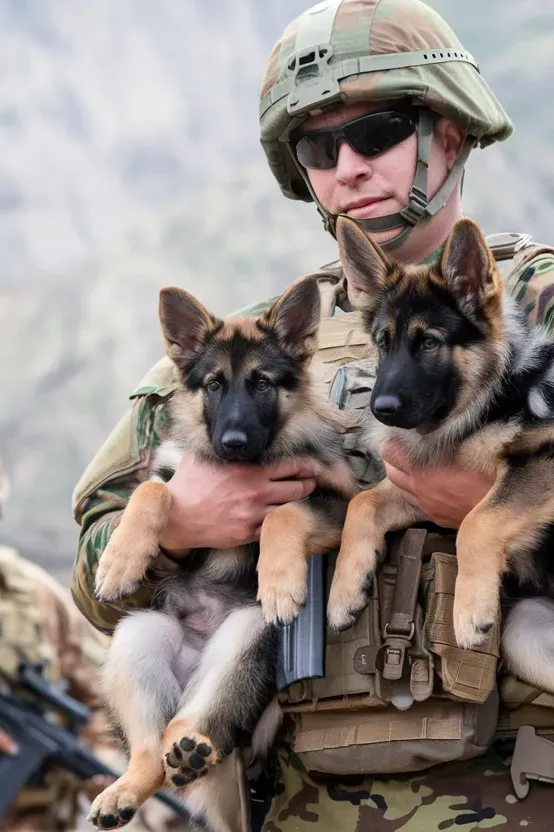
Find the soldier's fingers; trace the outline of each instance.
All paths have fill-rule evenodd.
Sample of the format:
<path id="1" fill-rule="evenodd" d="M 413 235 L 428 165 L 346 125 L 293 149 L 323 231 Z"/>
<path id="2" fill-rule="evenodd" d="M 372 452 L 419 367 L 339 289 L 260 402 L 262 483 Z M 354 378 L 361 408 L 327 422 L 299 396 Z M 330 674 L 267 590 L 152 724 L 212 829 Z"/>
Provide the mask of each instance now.
<path id="1" fill-rule="evenodd" d="M 298 458 L 296 459 L 287 460 L 265 467 L 270 480 L 275 481 L 293 479 L 301 479 L 312 478 L 321 472 L 321 467 L 316 461 Z"/>
<path id="2" fill-rule="evenodd" d="M 410 498 L 410 501 L 418 497 L 413 476 L 385 462 L 385 468 L 388 479 L 398 488 L 404 492 Z"/>
<path id="3" fill-rule="evenodd" d="M 281 480 L 270 483 L 265 494 L 268 505 L 275 507 L 290 502 L 294 502 L 302 499 L 309 495 L 316 487 L 316 483 L 315 479 L 293 479 L 291 480 Z"/>
<path id="4" fill-rule="evenodd" d="M 392 440 L 387 443 L 382 451 L 382 457 L 385 463 L 404 473 L 408 474 L 410 469 L 409 459 L 405 451 L 398 443 Z"/>

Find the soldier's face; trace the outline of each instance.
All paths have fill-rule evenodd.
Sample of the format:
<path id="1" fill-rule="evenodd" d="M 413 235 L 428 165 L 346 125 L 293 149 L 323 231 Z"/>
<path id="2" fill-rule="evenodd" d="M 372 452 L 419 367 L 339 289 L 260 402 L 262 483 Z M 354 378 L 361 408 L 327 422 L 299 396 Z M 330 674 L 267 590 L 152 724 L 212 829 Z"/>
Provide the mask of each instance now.
<path id="1" fill-rule="evenodd" d="M 354 218 L 373 218 L 392 214 L 400 211 L 407 205 L 409 192 L 414 180 L 417 158 L 417 137 L 414 132 L 408 138 L 381 154 L 370 158 L 360 155 L 346 140 L 339 140 L 337 163 L 334 168 L 323 170 L 308 169 L 307 173 L 313 188 L 323 206 L 333 214 L 346 214 Z M 429 199 L 436 193 L 446 178 L 455 160 L 463 138 L 462 131 L 455 125 L 445 119 L 440 119 L 436 125 L 429 168 L 428 193 Z M 388 109 L 382 102 L 377 108 L 366 104 L 348 105 L 334 112 L 308 116 L 302 127 L 302 133 L 307 133 L 311 130 L 319 130 L 344 124 L 369 112 Z M 372 233 L 372 238 L 378 243 L 385 242 L 398 234 L 398 228 L 387 231 Z"/>

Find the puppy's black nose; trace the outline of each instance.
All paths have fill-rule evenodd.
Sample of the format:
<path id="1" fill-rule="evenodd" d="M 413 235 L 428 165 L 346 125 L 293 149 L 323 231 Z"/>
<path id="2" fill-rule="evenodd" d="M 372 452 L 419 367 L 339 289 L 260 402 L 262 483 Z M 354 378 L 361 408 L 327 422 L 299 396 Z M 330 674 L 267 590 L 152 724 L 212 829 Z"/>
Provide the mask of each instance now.
<path id="1" fill-rule="evenodd" d="M 376 417 L 388 417 L 397 415 L 402 410 L 402 402 L 398 396 L 389 394 L 384 394 L 376 397 L 376 398 L 373 404 L 373 411 Z"/>
<path id="2" fill-rule="evenodd" d="M 245 432 L 239 429 L 230 429 L 225 431 L 221 439 L 221 443 L 225 450 L 232 451 L 239 451 L 245 448 L 248 442 L 247 436 Z"/>

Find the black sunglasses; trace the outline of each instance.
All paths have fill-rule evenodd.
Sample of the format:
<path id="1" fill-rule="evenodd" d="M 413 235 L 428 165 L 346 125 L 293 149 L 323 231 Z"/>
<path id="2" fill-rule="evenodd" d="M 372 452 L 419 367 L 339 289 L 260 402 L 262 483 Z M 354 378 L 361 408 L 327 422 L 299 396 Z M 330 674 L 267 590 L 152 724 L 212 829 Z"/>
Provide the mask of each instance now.
<path id="1" fill-rule="evenodd" d="M 356 152 L 365 157 L 373 157 L 383 153 L 411 136 L 416 131 L 417 113 L 414 109 L 400 111 L 384 111 L 367 114 L 337 127 L 311 131 L 304 133 L 297 131 L 291 134 L 291 146 L 298 162 L 304 168 L 319 170 L 331 169 L 336 166 L 338 157 L 338 140 L 345 139 Z"/>

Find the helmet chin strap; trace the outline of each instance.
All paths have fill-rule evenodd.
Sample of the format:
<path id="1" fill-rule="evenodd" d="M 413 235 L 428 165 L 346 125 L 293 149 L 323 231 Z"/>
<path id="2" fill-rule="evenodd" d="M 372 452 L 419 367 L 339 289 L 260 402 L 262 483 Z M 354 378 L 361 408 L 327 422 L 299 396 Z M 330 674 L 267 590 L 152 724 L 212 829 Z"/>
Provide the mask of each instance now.
<path id="1" fill-rule="evenodd" d="M 426 108 L 421 108 L 416 128 L 417 138 L 417 165 L 413 184 L 409 194 L 407 206 L 399 212 L 375 218 L 353 218 L 362 229 L 370 233 L 392 230 L 398 228 L 403 229 L 390 240 L 379 244 L 384 249 L 395 249 L 403 245 L 414 227 L 421 221 L 434 215 L 444 207 L 461 176 L 470 153 L 476 143 L 473 137 L 466 138 L 448 175 L 440 188 L 431 200 L 428 196 L 428 172 L 435 119 L 435 114 Z M 315 194 L 306 171 L 298 163 L 293 155 L 296 164 L 323 218 L 325 229 L 335 236 L 336 221 L 339 215 L 329 213 L 323 206 Z"/>

